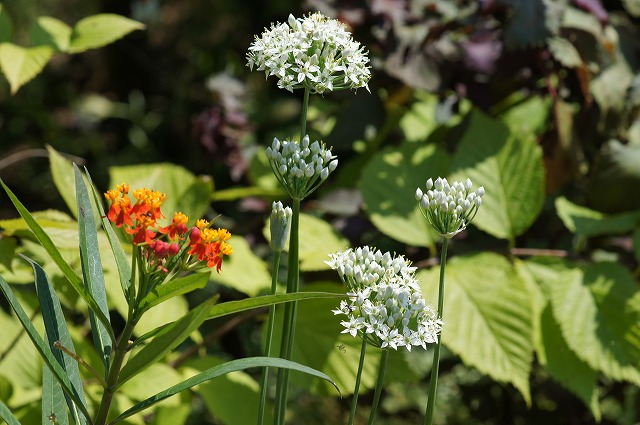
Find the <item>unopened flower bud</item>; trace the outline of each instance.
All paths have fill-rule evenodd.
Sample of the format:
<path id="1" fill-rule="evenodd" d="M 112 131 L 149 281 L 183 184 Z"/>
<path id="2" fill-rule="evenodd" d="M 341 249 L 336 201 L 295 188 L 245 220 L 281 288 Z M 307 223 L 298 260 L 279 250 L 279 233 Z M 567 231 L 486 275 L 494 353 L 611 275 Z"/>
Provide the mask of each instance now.
<path id="1" fill-rule="evenodd" d="M 291 207 L 283 207 L 282 203 L 280 201 L 272 203 L 272 210 L 270 218 L 271 248 L 277 252 L 284 250 L 289 235 L 291 223 L 292 211 Z"/>

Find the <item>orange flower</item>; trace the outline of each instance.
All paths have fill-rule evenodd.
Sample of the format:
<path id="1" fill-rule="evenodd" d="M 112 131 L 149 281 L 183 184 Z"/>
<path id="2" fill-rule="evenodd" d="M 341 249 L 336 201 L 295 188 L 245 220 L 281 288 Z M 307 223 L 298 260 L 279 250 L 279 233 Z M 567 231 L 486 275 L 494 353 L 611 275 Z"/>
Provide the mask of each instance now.
<path id="1" fill-rule="evenodd" d="M 172 222 L 169 226 L 165 227 L 159 228 L 159 231 L 163 234 L 169 234 L 169 238 L 173 240 L 176 238 L 176 235 L 181 236 L 185 234 L 188 230 L 186 224 L 188 221 L 188 217 L 181 212 L 175 212 L 173 217 Z"/>
<path id="2" fill-rule="evenodd" d="M 131 203 L 129 197 L 126 195 L 128 191 L 128 185 L 122 184 L 123 185 L 118 185 L 116 190 L 110 190 L 105 193 L 105 197 L 111 202 L 111 205 L 107 215 L 108 219 L 118 227 L 121 227 L 124 223 L 131 227 L 133 224 L 131 217 Z"/>

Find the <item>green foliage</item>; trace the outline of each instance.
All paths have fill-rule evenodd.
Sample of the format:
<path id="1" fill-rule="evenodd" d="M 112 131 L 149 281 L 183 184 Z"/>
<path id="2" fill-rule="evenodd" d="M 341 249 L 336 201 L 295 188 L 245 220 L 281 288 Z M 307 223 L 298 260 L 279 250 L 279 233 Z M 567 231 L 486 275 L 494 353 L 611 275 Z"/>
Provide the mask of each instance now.
<path id="1" fill-rule="evenodd" d="M 12 43 L 5 42 L 0 44 L 0 67 L 6 78 L 10 84 L 12 94 L 15 94 L 21 86 L 28 82 L 41 72 L 53 55 L 53 49 L 47 46 L 39 46 L 27 48 L 16 45 Z"/>

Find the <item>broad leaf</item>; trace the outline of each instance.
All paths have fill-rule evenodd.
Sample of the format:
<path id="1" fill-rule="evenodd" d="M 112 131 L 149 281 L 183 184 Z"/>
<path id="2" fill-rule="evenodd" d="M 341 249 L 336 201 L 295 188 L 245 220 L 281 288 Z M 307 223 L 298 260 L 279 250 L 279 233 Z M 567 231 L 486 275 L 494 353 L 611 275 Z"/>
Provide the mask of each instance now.
<path id="1" fill-rule="evenodd" d="M 11 412 L 5 404 L 0 399 L 0 418 L 4 420 L 7 424 L 8 425 L 21 425 L 21 424 L 18 420 Z"/>
<path id="2" fill-rule="evenodd" d="M 40 16 L 34 23 L 30 31 L 30 38 L 32 45 L 43 45 L 48 46 L 59 52 L 63 52 L 67 50 L 69 46 L 71 33 L 71 28 L 65 23 L 52 17 L 46 16 Z"/>
<path id="3" fill-rule="evenodd" d="M 551 303 L 553 314 L 569 347 L 592 368 L 601 372 L 613 379 L 628 381 L 640 386 L 640 371 L 637 367 L 640 363 L 640 292 L 633 277 L 626 268 L 616 263 L 600 263 L 582 268 L 559 273 L 558 278 L 551 287 Z"/>
<path id="4" fill-rule="evenodd" d="M 11 289 L 4 279 L 0 275 L 0 290 L 5 296 L 11 307 L 20 321 L 30 339 L 47 366 L 61 385 L 66 394 L 70 397 L 86 418 L 90 420 L 90 416 L 87 410 L 82 403 L 80 396 L 71 383 L 65 370 L 63 370 L 49 347 L 38 333 L 33 324 L 15 296 Z"/>
<path id="5" fill-rule="evenodd" d="M 110 425 L 117 423 L 126 418 L 146 409 L 155 404 L 178 393 L 214 378 L 236 371 L 252 368 L 264 367 L 277 368 L 283 368 L 301 372 L 323 379 L 333 384 L 335 388 L 339 391 L 337 386 L 333 382 L 330 377 L 318 371 L 303 365 L 283 359 L 266 357 L 250 357 L 241 359 L 230 361 L 221 365 L 213 367 L 159 393 L 147 399 L 124 412 L 114 420 L 110 422 Z"/>
<path id="6" fill-rule="evenodd" d="M 445 282 L 442 341 L 468 365 L 474 367 L 498 381 L 511 383 L 521 392 L 528 404 L 532 402 L 530 398 L 529 377 L 533 355 L 533 307 L 529 291 L 516 270 L 504 257 L 489 252 L 450 259 L 447 264 Z M 418 273 L 426 300 L 433 305 L 437 299 L 439 275 L 439 268 L 435 267 Z"/>
<path id="7" fill-rule="evenodd" d="M 169 299 L 179 295 L 185 294 L 194 290 L 203 288 L 208 282 L 210 273 L 194 273 L 184 277 L 175 279 L 158 286 L 151 292 L 144 297 L 140 304 L 140 311 L 143 312 Z"/>
<path id="8" fill-rule="evenodd" d="M 47 425 L 51 423 L 62 425 L 69 425 L 67 407 L 65 400 L 65 395 L 59 382 L 55 380 L 54 376 L 47 366 L 43 365 L 42 399 L 41 409 L 42 413 L 42 424 Z"/>
<path id="9" fill-rule="evenodd" d="M 111 14 L 98 14 L 80 20 L 73 28 L 71 35 L 68 51 L 72 54 L 107 45 L 121 38 L 135 30 L 140 30 L 145 28 L 144 24 L 119 15 Z"/>
<path id="10" fill-rule="evenodd" d="M 59 300 L 55 291 L 43 269 L 37 264 L 28 258 L 24 257 L 32 266 L 34 271 L 36 289 L 41 310 L 45 326 L 47 336 L 46 340 L 52 348 L 53 355 L 64 370 L 83 404 L 84 409 L 86 409 L 86 401 L 79 369 L 77 362 L 58 349 L 53 348 L 53 343 L 58 342 L 69 351 L 75 354 L 75 350 Z M 82 424 L 86 423 L 85 419 L 80 410 L 75 404 L 72 399 L 65 395 L 62 402 L 66 399 L 67 404 L 76 424 Z"/>
<path id="11" fill-rule="evenodd" d="M 206 320 L 210 309 L 217 300 L 216 298 L 212 298 L 199 305 L 179 320 L 170 324 L 163 333 L 157 336 L 148 344 L 130 358 L 120 372 L 120 377 L 118 383 L 118 387 L 148 367 L 162 358 L 182 342 Z"/>
<path id="12" fill-rule="evenodd" d="M 29 227 L 42 246 L 47 252 L 62 272 L 74 289 L 83 299 L 94 313 L 100 322 L 104 325 L 110 333 L 110 339 L 115 342 L 115 337 L 112 332 L 110 326 L 110 321 L 102 311 L 93 297 L 86 289 L 83 282 L 64 259 L 54 244 L 49 236 L 40 225 L 6 185 L 0 179 L 0 184 L 6 192 L 20 215 Z"/>
<path id="13" fill-rule="evenodd" d="M 27 48 L 16 45 L 12 43 L 5 42 L 0 44 L 0 66 L 5 76 L 10 84 L 12 94 L 16 93 L 20 87 L 32 79 L 43 70 L 53 54 L 53 48 L 46 46 L 40 46 Z"/>
<path id="14" fill-rule="evenodd" d="M 452 165 L 453 179 L 464 181 L 469 177 L 476 186 L 484 186 L 486 194 L 482 199 L 482 205 L 472 224 L 498 238 L 513 240 L 527 230 L 535 220 L 541 210 L 544 200 L 544 173 L 541 150 L 531 136 L 518 139 L 510 135 L 508 128 L 502 123 L 491 118 L 477 110 L 473 110 L 462 127 L 463 131 Z"/>
<path id="15" fill-rule="evenodd" d="M 361 172 L 360 187 L 369 217 L 377 228 L 389 237 L 414 246 L 433 246 L 436 236 L 420 212 L 418 202 L 414 199 L 417 187 L 424 188 L 427 179 L 447 175 L 450 161 L 448 154 L 432 145 L 422 145 L 415 143 L 406 143 L 398 148 L 388 148 L 375 155 Z"/>
<path id="16" fill-rule="evenodd" d="M 558 197 L 555 202 L 556 211 L 563 223 L 571 232 L 586 236 L 595 236 L 611 234 L 619 234 L 626 233 L 635 228 L 640 220 L 640 211 L 615 214 L 607 214 L 584 207 L 575 204 L 563 197 Z"/>

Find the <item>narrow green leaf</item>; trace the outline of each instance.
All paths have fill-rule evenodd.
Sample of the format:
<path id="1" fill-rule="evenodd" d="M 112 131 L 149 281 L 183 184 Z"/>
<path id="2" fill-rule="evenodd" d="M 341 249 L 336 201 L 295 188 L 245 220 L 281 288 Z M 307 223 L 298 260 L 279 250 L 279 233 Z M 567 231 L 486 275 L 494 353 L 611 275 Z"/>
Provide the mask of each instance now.
<path id="1" fill-rule="evenodd" d="M 60 365 L 49 347 L 38 333 L 9 286 L 5 280 L 0 275 L 0 290 L 5 296 L 11 307 L 20 321 L 30 339 L 45 363 L 53 373 L 55 377 L 61 385 L 66 394 L 70 396 L 74 402 L 80 409 L 87 419 L 88 423 L 92 423 L 88 412 L 80 400 L 80 396 L 71 383 L 67 374 Z"/>
<path id="2" fill-rule="evenodd" d="M 8 425 L 22 425 L 18 420 L 11 412 L 5 404 L 0 399 L 0 418 L 4 420 L 7 424 Z"/>
<path id="3" fill-rule="evenodd" d="M 38 46 L 43 45 L 48 46 L 59 52 L 63 52 L 68 49 L 71 35 L 71 28 L 65 23 L 52 17 L 46 16 L 39 16 L 30 29 L 30 40 L 32 45 Z"/>
<path id="4" fill-rule="evenodd" d="M 13 33 L 13 25 L 11 19 L 6 10 L 2 4 L 0 4 L 0 43 L 7 42 L 11 41 Z"/>
<path id="5" fill-rule="evenodd" d="M 66 396 L 59 382 L 54 378 L 53 374 L 47 366 L 43 364 L 42 385 L 42 402 L 41 407 L 42 425 L 49 425 L 53 423 L 60 425 L 67 425 L 69 423 L 65 400 Z"/>
<path id="6" fill-rule="evenodd" d="M 85 171 L 88 181 L 93 193 L 94 204 L 96 205 L 103 228 L 107 236 L 118 270 L 120 283 L 126 300 L 129 301 L 129 291 L 131 283 L 131 278 L 132 274 L 131 267 L 131 263 L 129 258 L 124 251 L 123 247 L 110 222 L 107 217 L 102 204 L 100 195 L 92 181 L 91 177 L 85 166 Z"/>
<path id="7" fill-rule="evenodd" d="M 636 211 L 616 214 L 607 214 L 584 207 L 575 204 L 563 197 L 558 197 L 555 202 L 556 211 L 563 223 L 571 232 L 586 236 L 596 236 L 610 234 L 619 234 L 626 233 L 634 229 L 640 221 L 640 211 Z"/>
<path id="8" fill-rule="evenodd" d="M 530 404 L 529 376 L 533 357 L 533 310 L 532 299 L 525 284 L 512 264 L 504 257 L 490 252 L 472 255 L 455 257 L 447 263 L 445 279 L 444 311 L 443 318 L 445 325 L 442 333 L 443 343 L 455 353 L 459 355 L 465 364 L 474 367 L 498 381 L 512 383 Z M 439 267 L 435 267 L 427 271 L 419 271 L 418 276 L 422 284 L 424 295 L 428 302 L 435 304 L 438 288 Z"/>
<path id="9" fill-rule="evenodd" d="M 207 314 L 213 305 L 217 300 L 217 298 L 212 298 L 200 304 L 181 319 L 168 325 L 164 332 L 155 337 L 152 341 L 129 359 L 121 371 L 117 387 L 119 387 L 134 376 L 162 358 L 183 341 L 207 319 Z"/>
<path id="10" fill-rule="evenodd" d="M 260 367 L 281 368 L 302 372 L 325 380 L 333 384 L 337 391 L 340 392 L 338 388 L 328 375 L 311 368 L 291 361 L 278 358 L 264 357 L 251 357 L 230 361 L 218 366 L 213 367 L 159 393 L 141 402 L 124 412 L 109 424 L 112 425 L 146 409 L 159 402 L 165 399 L 197 385 L 225 374 L 241 370 Z"/>
<path id="11" fill-rule="evenodd" d="M 210 273 L 194 273 L 184 277 L 172 280 L 164 284 L 158 286 L 141 301 L 140 306 L 140 311 L 144 312 L 168 299 L 172 298 L 179 295 L 185 294 L 194 290 L 203 288 L 208 282 Z"/>
<path id="12" fill-rule="evenodd" d="M 76 292 L 80 295 L 97 317 L 110 333 L 111 340 L 115 342 L 115 337 L 110 327 L 110 322 L 91 295 L 85 287 L 83 282 L 64 259 L 45 231 L 13 193 L 4 183 L 0 178 L 0 183 L 10 198 L 20 215 L 25 221 L 40 243 L 63 273 Z"/>
<path id="13" fill-rule="evenodd" d="M 43 70 L 53 54 L 53 48 L 46 46 L 40 46 L 27 48 L 16 45 L 12 43 L 5 42 L 0 44 L 0 66 L 5 76 L 10 84 L 12 94 L 16 93 L 20 87 L 32 79 Z"/>
<path id="14" fill-rule="evenodd" d="M 398 148 L 388 148 L 373 157 L 363 169 L 359 186 L 366 206 L 366 210 L 373 223 L 381 232 L 394 239 L 411 245 L 428 247 L 433 245 L 436 236 L 420 212 L 419 207 L 414 195 L 417 188 L 423 188 L 428 178 L 446 175 L 449 169 L 450 160 L 449 155 L 432 144 L 405 143 Z"/>
<path id="15" fill-rule="evenodd" d="M 76 193 L 78 208 L 78 224 L 82 269 L 86 288 L 96 302 L 102 313 L 108 320 L 109 312 L 104 279 L 104 274 L 101 261 L 98 238 L 88 191 L 80 171 L 74 163 Z M 89 315 L 94 343 L 102 359 L 105 369 L 105 378 L 108 373 L 112 343 L 110 336 L 113 332 L 109 323 L 103 324 L 96 318 L 94 313 L 90 308 Z"/>
<path id="16" fill-rule="evenodd" d="M 453 179 L 465 181 L 469 177 L 475 185 L 484 186 L 486 193 L 482 200 L 482 206 L 472 223 L 479 228 L 498 238 L 512 240 L 526 231 L 535 220 L 542 208 L 544 200 L 544 172 L 541 150 L 532 136 L 524 136 L 518 139 L 511 135 L 508 128 L 502 123 L 489 117 L 478 110 L 473 110 L 462 127 L 463 133 L 453 160 L 452 169 Z"/>
<path id="17" fill-rule="evenodd" d="M 631 382 L 640 386 L 640 293 L 634 278 L 623 265 L 615 263 L 598 263 L 581 269 L 577 268 L 558 274 L 558 278 L 551 287 L 550 297 L 553 314 L 560 327 L 568 346 L 593 369 L 600 371 L 612 379 Z"/>
<path id="18" fill-rule="evenodd" d="M 44 322 L 48 342 L 50 346 L 57 341 L 61 343 L 66 349 L 75 354 L 75 349 L 62 310 L 58 297 L 48 277 L 43 269 L 37 263 L 24 256 L 22 257 L 32 265 L 34 272 L 36 290 Z M 78 365 L 76 361 L 70 358 L 60 350 L 56 349 L 52 349 L 53 355 L 65 371 L 72 385 L 77 393 L 85 409 L 87 408 L 84 391 Z M 73 417 L 76 424 L 84 424 L 86 422 L 80 411 L 71 398 L 65 395 L 66 402 Z"/>
<path id="19" fill-rule="evenodd" d="M 107 45 L 121 38 L 135 30 L 140 30 L 145 28 L 144 24 L 116 14 L 98 14 L 82 19 L 75 25 L 71 34 L 70 44 L 68 50 L 72 54 Z"/>

